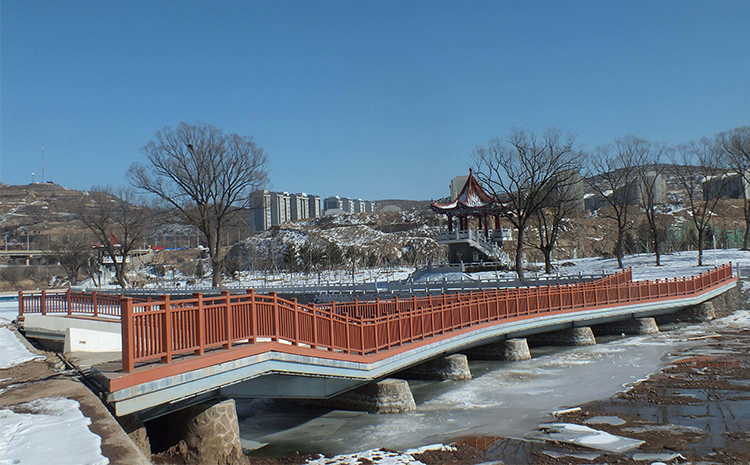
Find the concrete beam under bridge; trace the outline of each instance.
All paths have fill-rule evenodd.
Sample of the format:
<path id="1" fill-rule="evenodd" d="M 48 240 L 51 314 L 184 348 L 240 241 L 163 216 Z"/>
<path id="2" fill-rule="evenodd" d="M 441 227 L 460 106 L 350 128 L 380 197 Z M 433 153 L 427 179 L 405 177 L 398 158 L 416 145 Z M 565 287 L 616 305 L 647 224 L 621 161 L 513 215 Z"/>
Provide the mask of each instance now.
<path id="1" fill-rule="evenodd" d="M 299 375 L 288 373 L 269 373 L 264 375 L 221 388 L 220 392 L 222 396 L 236 398 L 289 398 L 293 399 L 308 398 L 314 399 L 328 398 L 350 390 L 363 384 L 361 379 Z"/>
<path id="2" fill-rule="evenodd" d="M 97 380 L 109 393 L 106 399 L 120 416 L 175 403 L 211 392 L 240 392 L 240 387 L 245 385 L 253 396 L 278 397 L 282 377 L 305 377 L 312 382 L 305 385 L 304 398 L 327 397 L 357 385 L 384 378 L 391 374 L 435 358 L 503 339 L 519 337 L 567 327 L 588 326 L 637 317 L 666 314 L 710 300 L 736 287 L 736 279 L 701 294 L 642 303 L 540 316 L 536 318 L 483 324 L 435 336 L 371 355 L 346 355 L 308 348 L 294 347 L 280 343 L 260 343 L 250 347 L 256 354 L 235 359 L 237 352 L 223 351 L 201 357 L 201 363 L 214 363 L 188 371 L 180 371 L 180 364 L 193 362 L 175 362 L 169 365 L 169 371 L 175 374 L 114 391 L 110 389 L 110 380 L 114 381 L 119 372 L 107 374 L 92 367 L 92 373 L 98 373 Z M 291 395 L 300 392 L 298 381 L 294 381 L 285 393 Z M 251 381 L 265 376 L 273 376 L 269 381 Z M 332 381 L 311 381 L 318 378 L 326 378 Z"/>

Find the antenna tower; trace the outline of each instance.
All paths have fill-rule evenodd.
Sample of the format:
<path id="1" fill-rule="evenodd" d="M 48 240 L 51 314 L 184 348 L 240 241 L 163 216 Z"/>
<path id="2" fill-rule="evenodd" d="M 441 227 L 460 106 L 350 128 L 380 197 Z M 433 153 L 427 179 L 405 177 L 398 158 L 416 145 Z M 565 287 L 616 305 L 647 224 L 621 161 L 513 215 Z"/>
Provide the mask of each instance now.
<path id="1" fill-rule="evenodd" d="M 44 147 L 43 142 L 41 146 L 42 152 L 41 168 L 42 170 L 42 183 L 46 182 L 45 181 L 45 170 L 44 151 Z"/>

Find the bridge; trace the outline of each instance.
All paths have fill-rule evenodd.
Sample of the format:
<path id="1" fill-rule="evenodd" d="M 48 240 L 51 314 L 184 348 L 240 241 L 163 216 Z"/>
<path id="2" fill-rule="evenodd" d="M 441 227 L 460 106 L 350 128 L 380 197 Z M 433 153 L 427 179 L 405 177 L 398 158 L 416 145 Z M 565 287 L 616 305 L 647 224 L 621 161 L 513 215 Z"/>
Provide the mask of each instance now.
<path id="1" fill-rule="evenodd" d="M 563 329 L 601 324 L 669 313 L 710 300 L 737 285 L 730 263 L 695 277 L 633 282 L 630 269 L 589 282 L 534 287 L 486 289 L 477 291 L 316 305 L 301 305 L 294 299 L 282 299 L 276 293 L 258 294 L 251 290 L 239 296 L 225 292 L 211 296 L 199 294 L 177 300 L 166 296 L 148 299 L 69 292 L 19 293 L 19 318 L 32 315 L 63 316 L 121 322 L 121 361 L 93 367 L 92 372 L 105 391 L 106 399 L 118 416 L 133 414 L 151 418 L 215 396 L 234 397 L 327 398 L 433 359 L 499 341 Z"/>

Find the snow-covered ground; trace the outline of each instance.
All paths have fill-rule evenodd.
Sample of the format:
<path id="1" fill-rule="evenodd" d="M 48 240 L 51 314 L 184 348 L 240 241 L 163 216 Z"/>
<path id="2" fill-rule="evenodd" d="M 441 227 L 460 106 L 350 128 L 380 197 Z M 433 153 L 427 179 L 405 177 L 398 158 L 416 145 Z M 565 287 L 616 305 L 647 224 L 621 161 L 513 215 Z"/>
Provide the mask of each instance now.
<path id="1" fill-rule="evenodd" d="M 703 266 L 697 266 L 698 260 L 698 251 L 679 252 L 661 256 L 661 266 L 655 266 L 655 256 L 651 254 L 626 255 L 623 260 L 624 266 L 632 268 L 634 280 L 648 280 L 694 276 L 731 261 L 736 270 L 736 264 L 743 268 L 750 268 L 750 251 L 741 251 L 737 249 L 704 250 L 703 257 Z M 557 268 L 553 273 L 567 276 L 578 275 L 594 275 L 611 274 L 618 271 L 616 258 L 583 258 L 556 263 Z M 473 276 L 483 279 L 494 279 L 495 272 L 474 273 Z M 500 273 L 501 277 L 511 278 L 516 274 L 510 272 Z"/>
<path id="2" fill-rule="evenodd" d="M 101 438 L 88 430 L 91 420 L 83 415 L 76 401 L 62 397 L 38 399 L 8 408 L 0 410 L 0 465 L 10 464 L 103 465 L 108 464 L 109 460 L 101 454 Z M 44 357 L 30 352 L 12 331 L 5 327 L 0 327 L 0 369 L 5 369 Z M 3 301 L 0 305 L 0 316 L 4 317 L 13 312 L 12 319 L 17 315 L 17 302 Z M 1 388 L 0 395 L 5 391 Z"/>
<path id="3" fill-rule="evenodd" d="M 0 369 L 5 369 L 35 359 L 43 359 L 44 357 L 34 354 L 26 348 L 12 331 L 4 327 L 0 327 Z"/>
<path id="4" fill-rule="evenodd" d="M 240 272 L 236 279 L 226 278 L 223 285 L 230 288 L 261 289 L 273 286 L 312 286 L 324 284 L 351 283 L 379 283 L 406 280 L 416 269 L 412 267 L 402 266 L 393 268 L 373 268 L 323 271 L 319 273 L 246 271 Z M 634 280 L 648 280 L 691 276 L 696 275 L 728 262 L 746 268 L 750 268 L 750 251 L 741 251 L 737 249 L 704 250 L 703 259 L 704 266 L 697 267 L 697 251 L 678 252 L 661 256 L 661 266 L 655 267 L 655 258 L 653 254 L 628 255 L 624 259 L 624 267 L 632 267 Z M 554 262 L 553 276 L 597 275 L 610 274 L 619 271 L 616 259 L 595 257 Z M 459 272 L 439 272 L 424 274 L 418 281 L 466 280 L 471 279 L 475 280 L 514 279 L 516 275 L 513 271 L 499 272 L 492 271 L 467 274 Z M 196 281 L 179 273 L 169 272 L 160 282 L 148 284 L 147 288 L 207 288 L 211 286 L 210 276 Z M 78 287 L 93 290 L 94 282 L 89 279 Z M 545 276 L 542 272 L 527 272 L 526 277 Z M 544 263 L 535 263 L 531 265 L 543 270 Z M 114 288 L 118 286 L 111 285 L 105 287 Z"/>
<path id="5" fill-rule="evenodd" d="M 81 413 L 78 402 L 62 397 L 52 397 L 39 399 L 15 406 L 14 410 L 0 409 L 0 464 L 8 464 L 105 465 L 109 463 L 108 459 L 101 454 L 101 438 L 90 431 L 88 427 L 92 421 Z"/>

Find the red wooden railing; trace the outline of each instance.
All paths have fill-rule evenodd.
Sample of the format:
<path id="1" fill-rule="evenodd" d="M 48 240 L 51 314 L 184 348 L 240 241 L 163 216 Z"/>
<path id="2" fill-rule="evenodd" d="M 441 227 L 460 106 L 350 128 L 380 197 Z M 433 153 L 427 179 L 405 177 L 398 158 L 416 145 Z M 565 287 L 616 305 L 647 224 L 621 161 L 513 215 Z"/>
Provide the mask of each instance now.
<path id="1" fill-rule="evenodd" d="M 25 314 L 39 313 L 43 315 L 53 314 L 60 315 L 74 315 L 96 317 L 121 317 L 121 297 L 105 294 L 99 294 L 95 291 L 91 293 L 74 292 L 70 290 L 53 292 L 44 291 L 28 292 L 19 291 L 19 318 L 23 319 Z"/>
<path id="2" fill-rule="evenodd" d="M 697 276 L 677 279 L 633 282 L 631 270 L 627 270 L 596 281 L 576 284 L 525 288 L 507 288 L 401 299 L 396 298 L 363 302 L 359 301 L 310 306 L 298 304 L 296 299 L 285 300 L 272 293 L 263 296 L 250 291 L 244 296 L 231 296 L 228 291 L 219 296 L 208 297 L 198 294 L 189 299 L 171 300 L 167 295 L 158 301 L 136 302 L 130 298 L 122 298 L 123 372 L 133 372 L 136 363 L 159 361 L 169 363 L 177 356 L 194 354 L 201 355 L 210 350 L 230 349 L 234 346 L 271 341 L 347 354 L 366 355 L 470 326 L 549 313 L 587 310 L 604 306 L 615 306 L 696 294 L 732 279 L 732 266 L 728 264 Z"/>

